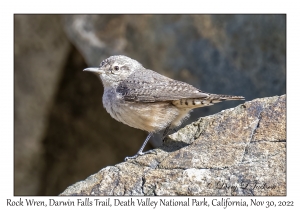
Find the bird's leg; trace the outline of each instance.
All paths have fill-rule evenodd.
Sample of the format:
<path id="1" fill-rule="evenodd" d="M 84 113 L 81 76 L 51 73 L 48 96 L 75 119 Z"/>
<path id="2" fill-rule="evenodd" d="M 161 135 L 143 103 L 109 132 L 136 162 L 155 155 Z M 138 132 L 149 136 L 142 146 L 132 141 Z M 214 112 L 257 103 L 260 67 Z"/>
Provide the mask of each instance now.
<path id="1" fill-rule="evenodd" d="M 149 140 L 153 134 L 153 133 L 150 132 L 144 142 L 142 146 L 137 153 L 137 154 L 131 157 L 126 157 L 125 160 L 126 161 L 129 159 L 133 159 L 139 156 L 150 152 L 147 152 L 143 153 L 143 150 Z"/>
<path id="2" fill-rule="evenodd" d="M 167 136 L 170 130 L 171 125 L 168 125 L 165 129 L 163 133 L 162 139 L 164 143 L 164 140 Z"/>

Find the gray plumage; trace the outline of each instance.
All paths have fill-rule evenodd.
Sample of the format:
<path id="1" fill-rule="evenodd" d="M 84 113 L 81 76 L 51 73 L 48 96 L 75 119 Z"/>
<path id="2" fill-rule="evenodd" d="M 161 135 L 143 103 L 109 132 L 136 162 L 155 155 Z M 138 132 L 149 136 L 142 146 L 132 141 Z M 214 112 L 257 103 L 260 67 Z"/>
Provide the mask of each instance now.
<path id="1" fill-rule="evenodd" d="M 122 94 L 125 100 L 130 101 L 141 102 L 145 102 L 172 101 L 187 98 L 203 98 L 208 96 L 208 94 L 204 93 L 196 88 L 186 83 L 174 80 L 159 74 L 151 70 L 139 68 L 132 74 L 126 79 L 119 84 L 117 88 L 117 92 Z"/>
<path id="2" fill-rule="evenodd" d="M 192 109 L 211 105 L 226 100 L 244 100 L 243 96 L 236 96 L 222 95 L 206 93 L 186 83 L 169 78 L 150 70 L 146 69 L 138 62 L 126 56 L 118 55 L 120 56 L 112 56 L 102 62 L 98 68 L 88 68 L 83 70 L 97 73 L 100 77 L 104 86 L 103 105 L 111 116 L 117 120 L 132 127 L 144 130 L 150 133 L 139 152 L 132 158 L 142 154 L 143 148 L 153 133 L 161 130 L 166 129 L 165 134 L 167 133 L 168 129 L 180 126 L 183 120 L 187 118 Z"/>

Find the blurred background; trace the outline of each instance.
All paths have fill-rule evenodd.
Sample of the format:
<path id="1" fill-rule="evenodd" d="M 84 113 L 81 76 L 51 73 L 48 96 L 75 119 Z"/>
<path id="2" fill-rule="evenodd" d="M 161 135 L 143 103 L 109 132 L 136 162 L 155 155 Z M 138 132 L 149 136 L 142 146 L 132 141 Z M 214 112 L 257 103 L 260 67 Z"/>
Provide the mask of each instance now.
<path id="1" fill-rule="evenodd" d="M 102 106 L 103 86 L 95 74 L 81 71 L 88 66 L 98 66 L 102 60 L 112 55 L 122 54 L 137 60 L 145 67 L 177 80 L 185 81 L 206 92 L 244 96 L 247 101 L 257 98 L 286 94 L 286 15 L 14 15 L 14 22 L 14 195 L 57 195 L 70 185 L 87 177 L 103 168 L 123 161 L 125 157 L 134 155 L 143 143 L 147 133 L 127 126 L 112 119 Z M 196 120 L 200 117 L 216 113 L 224 109 L 234 107 L 242 102 L 234 101 L 221 103 L 213 106 L 195 110 L 186 124 Z M 160 135 L 155 135 L 156 140 L 149 144 L 146 150 L 159 145 Z"/>

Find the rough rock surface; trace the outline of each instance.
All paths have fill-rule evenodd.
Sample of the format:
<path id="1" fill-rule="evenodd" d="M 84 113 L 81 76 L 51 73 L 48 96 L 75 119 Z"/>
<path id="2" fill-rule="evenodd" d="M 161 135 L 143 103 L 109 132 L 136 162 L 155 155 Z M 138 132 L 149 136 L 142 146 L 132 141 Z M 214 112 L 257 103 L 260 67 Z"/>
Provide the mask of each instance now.
<path id="1" fill-rule="evenodd" d="M 135 159 L 112 166 L 107 167 L 83 181 L 78 182 L 66 189 L 61 195 L 216 195 L 286 195 L 286 95 L 257 99 L 245 103 L 234 108 L 228 109 L 214 115 L 204 117 L 169 136 L 162 147 L 155 149 L 156 154 L 149 154 L 141 156 Z"/>

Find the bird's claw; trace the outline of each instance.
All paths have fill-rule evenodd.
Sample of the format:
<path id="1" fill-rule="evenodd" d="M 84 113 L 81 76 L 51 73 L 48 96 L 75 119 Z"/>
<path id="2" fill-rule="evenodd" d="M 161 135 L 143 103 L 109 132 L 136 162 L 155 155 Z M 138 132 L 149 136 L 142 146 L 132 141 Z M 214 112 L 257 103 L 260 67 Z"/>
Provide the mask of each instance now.
<path id="1" fill-rule="evenodd" d="M 140 152 L 135 155 L 130 157 L 126 157 L 125 160 L 126 162 L 128 160 L 138 158 L 136 157 L 141 156 L 147 154 L 156 154 L 157 156 L 157 152 L 154 150 L 150 150 L 146 152 Z"/>

